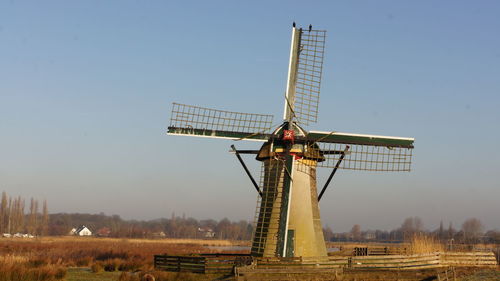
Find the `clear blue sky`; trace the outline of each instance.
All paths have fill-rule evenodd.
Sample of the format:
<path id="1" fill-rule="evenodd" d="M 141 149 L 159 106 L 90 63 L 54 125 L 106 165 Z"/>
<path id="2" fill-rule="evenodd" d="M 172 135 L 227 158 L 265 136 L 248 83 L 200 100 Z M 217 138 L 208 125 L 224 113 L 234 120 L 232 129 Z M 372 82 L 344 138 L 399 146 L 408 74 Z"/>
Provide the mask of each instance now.
<path id="1" fill-rule="evenodd" d="M 488 229 L 500 228 L 500 153 L 497 147 L 500 142 L 500 3 L 495 1 L 136 1 L 0 1 L 0 189 L 14 195 L 47 199 L 51 212 L 82 212 L 118 214 L 126 218 L 153 218 L 169 216 L 174 212 L 197 218 L 253 219 L 256 195 L 234 156 L 227 152 L 232 141 L 166 136 L 171 105 L 173 101 L 237 111 L 275 114 L 275 120 L 281 119 L 286 78 L 291 22 L 328 30 L 319 122 L 310 129 L 416 137 L 412 173 L 339 172 L 321 203 L 323 222 L 337 231 L 349 230 L 355 222 L 365 228 L 389 229 L 398 226 L 407 216 L 420 216 L 427 228 L 435 228 L 441 220 L 459 227 L 469 216 L 481 219 Z M 259 144 L 238 142 L 237 147 L 257 148 Z M 323 183 L 327 170 L 323 172 L 318 182 Z"/>

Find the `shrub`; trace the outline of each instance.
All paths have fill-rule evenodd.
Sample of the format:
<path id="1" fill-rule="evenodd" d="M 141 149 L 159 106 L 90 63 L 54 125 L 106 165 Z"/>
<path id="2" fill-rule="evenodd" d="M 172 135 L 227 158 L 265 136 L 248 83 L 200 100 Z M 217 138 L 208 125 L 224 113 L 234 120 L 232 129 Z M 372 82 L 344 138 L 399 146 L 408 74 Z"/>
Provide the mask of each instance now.
<path id="1" fill-rule="evenodd" d="M 115 252 L 111 250 L 112 251 L 108 251 L 101 253 L 100 253 L 94 258 L 97 260 L 102 260 L 100 261 L 106 260 L 119 258 L 120 259 L 125 259 L 125 260 L 129 258 L 129 254 L 125 252 Z"/>
<path id="2" fill-rule="evenodd" d="M 105 261 L 104 262 L 104 270 L 107 271 L 118 271 L 119 269 L 119 268 L 123 262 L 123 260 L 115 258 L 116 259 L 109 259 Z"/>
<path id="3" fill-rule="evenodd" d="M 77 259 L 75 263 L 77 265 L 75 266 L 82 267 L 88 266 L 92 263 L 93 259 L 92 257 L 86 256 L 87 257 L 82 257 Z"/>
<path id="4" fill-rule="evenodd" d="M 103 271 L 104 270 L 103 266 L 101 262 L 96 262 L 91 265 L 91 271 L 94 273 L 98 273 Z"/>
<path id="5" fill-rule="evenodd" d="M 119 263 L 118 270 L 121 271 L 134 271 L 145 268 L 144 267 L 144 265 L 142 261 L 137 259 L 133 259 L 131 260 L 123 261 L 120 265 Z"/>

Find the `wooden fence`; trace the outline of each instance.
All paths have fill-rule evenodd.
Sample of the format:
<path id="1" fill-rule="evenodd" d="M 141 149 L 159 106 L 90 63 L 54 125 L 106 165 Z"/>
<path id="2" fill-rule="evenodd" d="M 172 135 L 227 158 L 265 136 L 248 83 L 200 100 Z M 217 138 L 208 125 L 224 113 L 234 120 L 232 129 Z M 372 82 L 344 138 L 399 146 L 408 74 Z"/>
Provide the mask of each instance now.
<path id="1" fill-rule="evenodd" d="M 354 247 L 353 250 L 353 255 L 356 256 L 361 256 L 382 255 L 403 255 L 408 253 L 408 249 L 405 247 L 383 246 L 372 246 L 368 247 Z"/>
<path id="2" fill-rule="evenodd" d="M 155 269 L 167 271 L 180 272 L 186 272 L 210 274 L 231 274 L 234 270 L 235 266 L 250 264 L 252 259 L 249 255 L 241 254 L 203 254 L 205 255 L 191 256 L 182 256 L 160 255 L 154 255 L 154 263 Z"/>
<path id="3" fill-rule="evenodd" d="M 358 269 L 380 269 L 389 270 L 394 269 L 398 270 L 411 269 L 416 269 L 431 268 L 436 267 L 440 265 L 439 253 L 433 253 L 429 254 L 403 255 L 395 255 L 373 256 L 357 256 L 349 258 L 347 268 Z"/>
<path id="4" fill-rule="evenodd" d="M 496 267 L 497 263 L 495 256 L 492 252 L 447 252 L 441 253 L 437 253 L 406 255 L 386 255 L 364 256 L 344 256 L 310 257 L 279 258 L 275 257 L 265 258 L 254 258 L 244 254 L 230 254 L 226 255 L 220 254 L 193 256 L 179 256 L 155 255 L 154 265 L 156 269 L 169 271 L 203 273 L 214 273 L 229 274 L 233 272 L 236 267 L 242 267 L 241 270 L 272 271 L 301 271 L 336 272 L 340 269 L 355 270 L 409 270 L 445 267 L 475 266 Z"/>
<path id="5" fill-rule="evenodd" d="M 494 252 L 445 252 L 440 254 L 440 264 L 448 266 L 494 266 L 499 264 L 495 257 Z"/>

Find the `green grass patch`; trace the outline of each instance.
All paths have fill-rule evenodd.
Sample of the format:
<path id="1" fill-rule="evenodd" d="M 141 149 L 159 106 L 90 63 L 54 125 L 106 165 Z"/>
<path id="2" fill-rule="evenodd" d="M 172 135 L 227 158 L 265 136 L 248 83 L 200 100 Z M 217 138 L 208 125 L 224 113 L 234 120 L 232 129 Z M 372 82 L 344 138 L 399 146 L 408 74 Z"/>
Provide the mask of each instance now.
<path id="1" fill-rule="evenodd" d="M 92 273 L 92 271 L 88 268 L 68 268 L 67 274 L 66 277 L 66 281 L 117 281 L 119 276 L 122 273 L 118 272 L 106 272 Z"/>
<path id="2" fill-rule="evenodd" d="M 464 281 L 496 281 L 500 280 L 500 270 L 496 270 L 493 269 L 489 270 L 485 270 L 479 271 L 471 275 L 466 276 L 459 279 L 457 280 Z"/>

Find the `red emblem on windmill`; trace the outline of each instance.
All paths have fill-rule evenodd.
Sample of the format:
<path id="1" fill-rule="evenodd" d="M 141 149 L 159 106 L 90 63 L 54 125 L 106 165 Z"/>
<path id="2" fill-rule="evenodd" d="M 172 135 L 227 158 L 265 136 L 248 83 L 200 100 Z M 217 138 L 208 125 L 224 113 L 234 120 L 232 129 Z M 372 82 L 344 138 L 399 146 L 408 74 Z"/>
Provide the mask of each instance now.
<path id="1" fill-rule="evenodd" d="M 288 141 L 289 141 L 293 142 L 294 140 L 294 131 L 292 130 L 284 130 L 283 136 L 283 140 Z"/>

